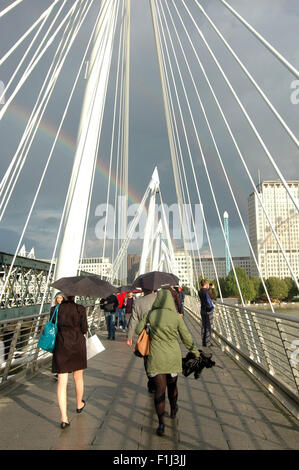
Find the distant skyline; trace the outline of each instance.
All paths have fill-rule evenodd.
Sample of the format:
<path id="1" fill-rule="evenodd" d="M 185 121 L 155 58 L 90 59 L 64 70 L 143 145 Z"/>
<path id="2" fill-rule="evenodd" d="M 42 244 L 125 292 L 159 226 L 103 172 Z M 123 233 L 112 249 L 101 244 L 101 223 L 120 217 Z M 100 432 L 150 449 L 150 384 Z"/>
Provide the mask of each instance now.
<path id="1" fill-rule="evenodd" d="M 140 202 L 155 166 L 158 166 L 164 203 L 170 205 L 176 202 L 167 134 L 160 81 L 149 4 L 148 0 L 131 0 L 131 77 L 130 100 L 129 204 Z M 0 251 L 14 253 L 30 206 L 86 45 L 98 10 L 99 2 L 94 3 L 63 69 L 26 163 L 0 226 Z M 85 82 L 83 75 L 80 80 L 43 186 L 24 239 L 27 249 L 34 247 L 37 258 L 51 258 L 72 167 Z M 291 101 L 293 77 L 228 11 L 218 0 L 202 0 L 202 5 L 283 117 L 294 133 L 298 135 L 298 105 Z M 195 2 L 187 2 L 196 20 L 274 157 L 286 180 L 299 180 L 298 150 L 280 126 L 196 6 Z M 228 0 L 230 4 L 298 69 L 299 62 L 298 32 L 299 6 L 297 0 L 254 0 L 247 2 Z M 241 113 L 206 49 L 183 9 L 182 2 L 176 1 L 213 86 L 234 132 L 256 184 L 261 180 L 278 179 L 276 174 Z M 248 228 L 248 214 L 247 199 L 253 190 L 211 95 L 182 28 L 177 27 L 193 71 L 226 168 L 244 220 Z M 249 256 L 249 249 L 236 210 L 194 92 L 181 54 L 180 61 L 200 135 L 201 141 L 221 215 L 227 210 L 230 223 L 230 244 L 233 256 Z M 0 123 L 1 154 L 0 163 L 1 180 L 16 150 L 57 45 L 56 41 L 29 80 L 18 94 Z M 95 227 L 98 220 L 95 214 L 96 207 L 106 201 L 108 177 L 116 58 L 113 57 L 107 100 L 87 233 L 84 256 L 102 256 L 102 242 L 95 237 Z M 225 245 L 202 160 L 180 87 L 179 94 L 182 100 L 198 184 L 205 209 L 214 256 L 225 257 Z M 0 57 L 4 55 L 15 42 L 52 2 L 28 0 L 25 5 L 21 4 L 0 20 Z M 0 68 L 0 81 L 6 84 L 29 43 L 28 39 Z M 192 205 L 198 202 L 185 143 L 182 147 Z M 129 253 L 136 253 L 140 248 L 140 242 L 134 241 L 129 248 Z M 209 250 L 205 235 L 202 252 L 208 254 Z M 116 185 L 115 170 L 112 179 L 112 194 Z M 109 257 L 112 244 L 108 241 L 107 246 Z M 2 8 L 8 5 L 10 1 L 2 1 Z M 174 16 L 175 9 L 167 2 Z M 180 125 L 179 131 L 182 138 L 183 133 Z"/>

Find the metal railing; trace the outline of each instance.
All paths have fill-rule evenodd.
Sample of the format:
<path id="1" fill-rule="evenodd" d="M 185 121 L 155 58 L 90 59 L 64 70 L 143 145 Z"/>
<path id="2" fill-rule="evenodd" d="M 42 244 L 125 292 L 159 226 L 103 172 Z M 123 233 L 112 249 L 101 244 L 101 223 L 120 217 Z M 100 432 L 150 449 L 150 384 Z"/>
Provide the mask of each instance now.
<path id="1" fill-rule="evenodd" d="M 26 316 L 13 319 L 4 320 L 0 320 L 0 388 L 3 388 L 10 381 L 16 380 L 25 376 L 29 377 L 43 364 L 51 358 L 52 354 L 40 349 L 37 345 L 42 331 L 46 322 L 49 321 L 49 312 L 40 315 L 38 314 L 31 317 Z M 91 331 L 101 329 L 104 323 L 104 315 L 103 310 L 100 310 L 99 305 L 93 303 L 93 305 L 87 305 L 86 309 L 88 324 Z"/>
<path id="2" fill-rule="evenodd" d="M 247 369 L 261 381 L 262 375 L 267 376 L 271 383 L 267 385 L 268 390 L 273 393 L 273 383 L 299 404 L 299 319 L 291 316 L 271 313 L 216 301 L 213 321 L 212 336 L 232 352 L 236 359 L 245 359 L 248 364 Z M 199 298 L 186 296 L 185 301 L 186 307 L 196 320 L 201 321 Z"/>

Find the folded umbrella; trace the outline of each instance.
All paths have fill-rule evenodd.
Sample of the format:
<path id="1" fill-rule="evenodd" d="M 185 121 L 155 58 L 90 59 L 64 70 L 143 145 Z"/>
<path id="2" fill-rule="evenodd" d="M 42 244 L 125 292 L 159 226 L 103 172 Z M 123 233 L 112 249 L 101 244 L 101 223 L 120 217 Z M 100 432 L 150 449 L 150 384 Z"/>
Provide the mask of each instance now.
<path id="1" fill-rule="evenodd" d="M 212 353 L 205 353 L 201 350 L 199 350 L 201 356 L 197 357 L 192 353 L 190 351 L 185 358 L 182 358 L 182 371 L 184 376 L 186 377 L 193 373 L 194 373 L 194 379 L 198 379 L 201 373 L 204 368 L 211 368 L 217 364 L 212 360 Z"/>
<path id="2" fill-rule="evenodd" d="M 81 296 L 93 298 L 100 298 L 108 296 L 108 295 L 117 293 L 117 288 L 108 282 L 102 279 L 96 275 L 87 275 L 83 276 L 65 277 L 55 281 L 51 286 L 62 291 L 65 295 L 72 296 Z"/>
<path id="3" fill-rule="evenodd" d="M 179 282 L 179 278 L 173 274 L 164 272 L 156 271 L 146 273 L 139 276 L 135 280 L 132 285 L 132 288 L 136 288 L 139 287 L 143 289 L 150 290 L 156 290 L 160 288 L 165 285 L 177 285 Z"/>

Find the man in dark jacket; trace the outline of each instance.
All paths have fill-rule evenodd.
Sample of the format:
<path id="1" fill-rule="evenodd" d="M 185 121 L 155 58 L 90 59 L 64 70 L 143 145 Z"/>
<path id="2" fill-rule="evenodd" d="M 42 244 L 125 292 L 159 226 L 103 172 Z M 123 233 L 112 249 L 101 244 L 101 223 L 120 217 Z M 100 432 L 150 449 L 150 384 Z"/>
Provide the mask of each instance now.
<path id="1" fill-rule="evenodd" d="M 101 307 L 104 311 L 107 328 L 108 334 L 108 339 L 115 340 L 115 332 L 116 314 L 116 310 L 118 306 L 119 303 L 117 297 L 113 294 L 104 299 L 101 299 L 100 303 Z"/>
<path id="2" fill-rule="evenodd" d="M 211 339 L 211 331 L 213 319 L 213 314 L 214 306 L 211 300 L 216 298 L 215 290 L 214 285 L 210 285 L 210 290 L 209 288 L 209 284 L 207 280 L 203 279 L 201 281 L 201 288 L 198 293 L 201 303 L 201 309 L 202 327 L 201 331 L 202 337 L 202 344 L 204 347 L 208 347 L 212 346 Z"/>

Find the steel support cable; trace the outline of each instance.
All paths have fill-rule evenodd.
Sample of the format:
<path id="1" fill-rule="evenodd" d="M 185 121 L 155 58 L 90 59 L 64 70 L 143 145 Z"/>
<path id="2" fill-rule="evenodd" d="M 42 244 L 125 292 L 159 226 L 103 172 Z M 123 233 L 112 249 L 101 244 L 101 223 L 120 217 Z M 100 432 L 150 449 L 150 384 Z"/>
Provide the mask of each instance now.
<path id="1" fill-rule="evenodd" d="M 274 227 L 270 219 L 269 215 L 257 190 L 254 181 L 245 161 L 245 160 L 230 126 L 226 118 L 222 108 L 211 84 L 204 68 L 187 30 L 180 14 L 174 3 L 173 3 L 184 30 L 190 43 L 205 78 L 225 124 L 231 137 L 241 161 L 244 167 L 248 177 L 252 185 L 254 193 L 255 193 L 266 217 L 269 224 L 278 244 L 286 262 L 294 280 L 298 289 L 299 289 L 299 284 L 295 274 L 291 266 Z"/>
<path id="2" fill-rule="evenodd" d="M 258 271 L 270 305 L 272 312 L 275 312 L 266 286 L 260 269 L 252 246 L 236 199 L 225 168 L 218 146 L 206 113 L 206 111 L 201 99 L 190 67 L 183 47 L 176 27 L 174 21 L 167 3 L 166 4 L 169 15 L 178 41 L 189 73 L 199 102 L 208 128 L 220 163 L 222 169 L 225 177 L 233 200 L 239 217 L 252 255 L 256 266 Z"/>
<path id="3" fill-rule="evenodd" d="M 48 286 L 52 269 L 54 262 L 57 248 L 62 228 L 67 214 L 68 204 L 69 195 L 73 192 L 74 185 L 72 185 L 70 180 L 60 221 L 52 255 L 50 267 L 46 283 L 47 287 Z M 91 43 L 98 23 L 104 15 L 105 11 L 101 9 L 96 20 L 87 46 L 82 61 L 81 66 L 81 70 L 84 63 Z M 91 118 L 91 109 L 92 103 L 95 97 L 96 90 L 94 90 L 93 95 L 93 100 L 91 100 L 87 113 L 89 116 L 89 123 Z M 79 170 L 82 163 L 83 153 L 82 152 L 80 161 L 77 168 L 75 185 L 78 178 Z M 45 290 L 39 314 L 41 314 L 43 306 L 45 300 L 46 290 Z M 83 130 L 81 129 L 78 140 L 81 138 Z M 58 265 L 55 265 L 54 274 L 55 278 L 56 266 Z M 98 76 L 98 83 L 100 79 Z M 86 134 L 85 136 L 85 143 L 86 141 Z M 107 4 L 106 5 L 106 12 L 107 10 Z M 80 71 L 78 77 L 78 79 L 80 75 Z M 103 40 L 101 44 L 103 45 Z M 90 67 L 93 68 L 93 66 Z"/>
<path id="4" fill-rule="evenodd" d="M 109 164 L 108 182 L 107 195 L 106 208 L 105 225 L 103 247 L 103 252 L 102 257 L 105 258 L 106 239 L 107 235 L 108 213 L 109 208 L 110 190 L 111 180 L 112 164 L 114 149 L 115 130 L 116 122 L 116 115 L 118 94 L 119 80 L 120 62 L 121 54 L 121 50 L 123 35 L 123 21 L 121 21 L 120 37 L 119 44 L 117 62 L 117 67 L 116 80 L 115 91 L 116 89 L 115 95 L 113 113 L 112 135 L 111 138 L 110 159 Z M 123 2 L 122 17 L 123 19 L 124 8 L 124 4 Z"/>
<path id="5" fill-rule="evenodd" d="M 52 5 L 45 10 L 41 15 L 35 22 L 11 48 L 4 54 L 0 60 L 0 66 L 4 63 L 17 48 L 38 25 L 41 21 L 42 22 L 44 23 L 47 19 L 52 10 L 55 5 L 59 0 L 55 0 Z M 2 94 L 1 97 L 2 99 Z"/>
<path id="6" fill-rule="evenodd" d="M 227 246 L 228 244 L 223 229 L 221 217 L 219 213 L 218 206 L 214 193 L 213 187 L 207 171 L 206 163 L 197 130 L 194 121 L 193 115 L 187 94 L 180 68 L 178 62 L 170 33 L 162 5 L 161 3 L 161 8 L 172 48 L 176 64 L 179 74 L 185 97 L 188 108 L 199 147 L 200 153 L 201 153 L 211 191 L 216 208 L 220 224 Z M 176 85 L 171 63 L 169 57 L 169 63 L 171 70 L 175 91 L 180 113 L 182 123 L 185 137 L 187 145 L 188 152 L 190 160 L 192 160 L 192 155 L 190 147 L 189 141 L 184 122 L 182 111 Z M 230 251 L 229 252 L 230 257 L 232 264 L 233 270 L 236 280 L 237 286 L 240 294 L 240 298 L 244 304 L 241 290 L 236 274 L 232 257 Z M 219 279 L 217 270 L 215 268 L 215 272 L 218 285 L 220 287 Z"/>
<path id="7" fill-rule="evenodd" d="M 21 3 L 24 0 L 15 0 L 13 3 L 2 10 L 0 12 L 0 18 L 1 18 L 10 11 Z"/>
<path id="8" fill-rule="evenodd" d="M 165 71 L 165 75 L 167 87 L 168 98 L 170 105 L 170 115 L 172 122 L 173 134 L 176 138 L 174 140 L 175 149 L 175 153 L 177 160 L 177 165 L 179 172 L 179 179 L 181 186 L 181 192 L 183 196 L 184 208 L 186 208 L 186 204 L 185 189 L 186 188 L 188 202 L 191 209 L 191 222 L 193 222 L 193 225 L 197 248 L 198 255 L 200 260 L 200 266 L 201 264 L 201 260 L 199 247 L 197 237 L 193 214 L 191 206 L 191 201 L 188 186 L 184 162 L 183 161 L 182 151 L 179 134 L 177 122 L 174 110 L 173 99 L 172 100 L 171 88 L 168 76 L 166 63 L 165 56 L 163 49 L 163 44 L 161 36 L 160 29 L 161 29 L 163 36 L 165 48 L 167 54 L 168 62 L 170 66 L 171 74 L 174 87 L 176 87 L 172 69 L 171 67 L 169 54 L 163 29 L 163 25 L 161 20 L 161 16 L 158 8 L 157 7 L 158 18 L 160 22 L 159 35 L 160 40 L 161 44 L 161 49 L 164 67 Z M 187 221 L 187 227 L 189 234 L 189 239 L 191 242 L 192 238 L 191 229 L 188 216 L 186 217 Z M 195 258 L 194 253 L 193 246 L 191 250 L 192 251 L 193 259 Z M 182 171 L 183 173 L 185 185 L 183 184 Z M 187 216 L 186 209 L 183 211 Z M 178 154 L 181 157 L 179 162 Z M 204 277 L 203 271 L 201 265 L 202 274 Z M 181 120 L 183 120 L 182 113 L 181 114 Z M 181 172 L 180 161 L 181 162 L 182 170 Z M 198 276 L 197 270 L 195 266 L 195 270 Z"/>
<path id="9" fill-rule="evenodd" d="M 171 45 L 180 79 L 184 93 L 185 98 L 188 108 L 192 122 L 193 127 L 205 169 L 209 184 L 213 199 L 216 209 L 225 242 L 228 249 L 232 265 L 233 270 L 235 277 L 241 300 L 244 306 L 243 297 L 239 283 L 236 273 L 233 261 L 230 251 L 228 243 L 226 239 L 223 226 L 221 217 L 219 211 L 218 205 L 207 167 L 206 162 L 197 129 L 195 124 L 193 115 L 186 89 L 179 64 L 177 58 L 173 43 L 163 9 L 162 5 L 161 3 L 161 7 L 163 15 Z M 169 64 L 170 66 L 174 84 L 177 100 L 179 107 L 182 122 L 187 145 L 189 156 L 192 160 L 192 157 L 189 141 L 186 130 L 186 127 L 184 123 L 179 98 L 172 68 L 169 58 Z M 216 275 L 218 280 L 218 272 Z"/>
<path id="10" fill-rule="evenodd" d="M 212 245 L 211 242 L 209 232 L 207 225 L 206 219 L 200 193 L 196 176 L 193 162 L 191 154 L 189 145 L 187 143 L 188 153 L 189 157 L 193 176 L 196 188 L 196 190 L 199 202 L 202 208 L 203 221 L 204 223 L 206 233 L 209 246 L 212 258 L 213 265 L 216 276 L 217 283 L 219 290 L 220 295 L 222 300 L 222 293 L 221 288 L 218 277 L 217 270 L 215 263 Z M 178 99 L 178 103 L 179 105 L 179 101 Z M 187 139 L 186 144 L 188 141 Z"/>
<path id="11" fill-rule="evenodd" d="M 38 101 L 42 92 L 44 85 L 43 86 L 41 90 L 37 99 L 36 105 L 35 105 L 27 124 L 20 143 L 18 148 L 0 184 L 0 195 L 2 194 L 4 186 L 12 170 L 12 168 L 17 158 L 17 155 L 19 150 L 32 126 L 31 121 L 34 114 L 34 110 L 36 109 Z M 57 18 L 59 15 L 64 5 L 64 4 L 60 7 L 60 8 L 55 17 L 40 45 L 38 46 L 40 47 L 43 42 L 47 36 L 49 31 L 55 23 Z M 39 49 L 39 48 L 38 48 L 33 57 L 31 60 L 32 61 Z M 27 67 L 27 70 L 31 63 L 30 61 L 30 63 Z M 45 78 L 44 84 L 46 83 L 46 79 Z M 47 78 L 50 72 L 48 72 Z M 65 0 L 65 3 L 68 0 Z"/>
<path id="12" fill-rule="evenodd" d="M 182 195 L 180 189 L 179 178 L 178 173 L 177 162 L 175 154 L 174 141 L 170 119 L 169 104 L 167 95 L 164 70 L 163 66 L 161 48 L 158 29 L 157 20 L 156 6 L 154 0 L 150 0 L 150 4 L 154 35 L 159 69 L 161 82 L 163 100 L 165 116 L 167 130 L 169 143 L 170 153 L 174 180 L 178 204 L 181 225 L 183 232 L 184 249 L 186 247 L 185 234 L 185 230 L 183 218 L 182 207 Z"/>
<path id="13" fill-rule="evenodd" d="M 116 220 L 117 222 L 118 231 L 117 240 L 117 253 L 119 252 L 121 245 L 119 235 L 121 235 L 120 231 L 121 223 L 119 215 L 120 209 L 118 204 L 122 194 L 123 157 L 123 119 L 125 103 L 124 98 L 124 74 L 122 73 L 120 79 L 120 86 L 119 109 L 118 131 L 117 152 L 116 178 L 115 199 L 114 224 L 114 230 L 112 252 L 112 258 L 114 263 L 115 240 Z M 121 70 L 123 72 L 124 71 L 125 49 L 125 36 L 123 33 L 122 42 L 122 47 Z M 118 187 L 116 186 L 118 181 Z"/>
<path id="14" fill-rule="evenodd" d="M 92 38 L 93 34 L 92 34 L 87 47 L 82 61 L 77 75 L 69 98 L 65 109 L 53 144 L 41 178 L 36 192 L 25 224 L 16 250 L 5 282 L 2 289 L 0 296 L 0 302 L 5 290 L 11 274 L 14 264 L 26 230 L 34 208 L 37 199 L 49 165 L 52 157 L 55 146 L 57 141 L 65 118 L 76 86 L 88 51 Z M 52 266 L 53 256 L 51 263 L 49 271 L 49 277 L 51 272 Z M 89 7 L 92 5 L 93 1 L 92 0 Z M 62 223 L 60 227 L 61 230 Z"/>
<path id="15" fill-rule="evenodd" d="M 87 11 L 84 17 L 81 21 L 79 27 L 75 31 L 69 42 L 68 41 L 69 37 L 64 41 L 62 37 L 59 47 L 63 44 L 62 50 L 57 49 L 55 56 L 59 54 L 58 60 L 51 77 L 46 91 L 37 112 L 35 110 L 37 102 L 31 115 L 32 116 L 34 112 L 33 118 L 29 125 L 32 132 L 30 141 L 25 152 L 25 146 L 29 139 L 30 135 L 27 135 L 24 143 L 23 150 L 16 165 L 0 205 L 0 210 L 4 204 L 4 207 L 0 216 L 0 221 L 1 221 L 7 206 L 22 169 L 25 163 L 40 122 L 42 118 L 55 86 L 60 72 L 65 61 L 68 53 L 85 18 L 88 11 Z M 54 58 L 51 65 L 50 70 L 43 84 L 42 89 L 44 88 L 54 62 L 55 58 Z M 17 151 L 17 153 L 24 140 L 22 139 Z M 67 34 L 70 36 L 73 32 L 71 31 Z M 40 117 L 37 116 L 41 110 Z M 63 50 L 66 46 L 66 50 L 64 53 Z M 4 189 L 4 185 L 1 190 L 1 193 Z M 15 176 L 17 170 L 18 168 L 18 174 Z M 41 91 L 38 98 L 41 96 Z M 92 6 L 90 4 L 88 9 Z M 38 119 L 37 124 L 35 121 Z M 36 123 L 35 127 L 32 126 Z M 6 201 L 4 200 L 7 195 Z M 23 156 L 24 151 L 25 155 Z M 9 195 L 7 196 L 8 191 Z"/>
<path id="16" fill-rule="evenodd" d="M 198 6 L 212 27 L 226 47 L 232 55 L 245 74 L 258 92 L 264 101 L 270 109 L 296 146 L 299 147 L 299 141 L 295 135 L 286 123 L 275 107 L 271 102 L 252 76 L 244 64 L 240 59 L 226 40 L 215 24 L 208 15 L 205 10 L 199 2 L 198 0 L 195 0 Z"/>
<path id="17" fill-rule="evenodd" d="M 8 99 L 7 99 L 0 112 L 0 120 L 1 120 L 11 102 L 30 75 L 44 54 L 51 45 L 59 32 L 62 28 L 68 19 L 70 15 L 72 15 L 76 7 L 80 0 L 76 0 L 74 4 L 59 25 L 55 32 L 47 42 L 46 46 L 42 50 L 36 59 L 28 66 L 19 83 Z"/>
<path id="18" fill-rule="evenodd" d="M 10 86 L 16 75 L 26 58 L 28 54 L 36 40 L 39 34 L 43 28 L 51 13 L 54 6 L 59 0 L 55 0 L 55 2 L 47 9 L 47 13 L 44 18 L 40 26 L 37 31 L 26 50 L 27 51 L 23 54 L 21 59 L 14 71 L 14 72 L 10 78 L 3 91 L 0 95 L 0 103 L 6 94 L 7 96 L 7 92 Z M 0 66 L 2 62 L 0 60 Z"/>
<path id="19" fill-rule="evenodd" d="M 286 68 L 297 78 L 299 78 L 299 71 L 284 58 L 266 39 L 260 34 L 235 10 L 224 0 L 220 0 L 225 7 L 252 33 Z"/>
<path id="20" fill-rule="evenodd" d="M 90 212 L 91 200 L 93 191 L 95 174 L 96 167 L 97 163 L 97 159 L 95 157 L 92 175 L 92 183 L 89 190 L 88 205 L 85 222 L 81 250 L 80 261 L 83 257 L 83 253 L 85 246 L 86 235 L 87 233 L 88 221 Z M 115 35 L 117 21 L 119 10 L 119 1 L 117 4 L 115 21 L 114 22 L 112 17 L 109 25 L 108 30 L 113 27 L 113 37 L 114 39 Z M 101 136 L 101 132 L 98 133 L 96 148 L 96 155 L 98 155 L 99 148 Z M 105 100 L 106 102 L 107 92 L 107 83 L 106 86 Z M 111 61 L 113 49 L 112 51 L 111 49 L 110 60 Z M 80 274 L 81 270 L 79 270 Z"/>
<path id="21" fill-rule="evenodd" d="M 289 196 L 297 210 L 299 213 L 299 203 L 292 194 L 288 185 L 285 179 L 276 163 L 273 158 L 268 148 L 265 143 L 254 124 L 237 94 L 235 90 L 227 76 L 223 70 L 211 48 L 206 40 L 204 35 L 198 26 L 190 12 L 184 0 L 182 2 L 198 32 L 198 33 L 206 46 L 216 65 L 228 86 L 239 106 L 242 112 L 250 126 L 265 153 L 273 167 L 278 176 L 282 182 Z M 193 0 L 196 2 L 198 0 Z"/>
<path id="22" fill-rule="evenodd" d="M 23 152 L 26 145 L 29 139 L 30 134 L 37 119 L 40 110 L 42 106 L 41 103 L 37 111 L 36 110 L 44 89 L 46 86 L 48 78 L 50 75 L 54 66 L 55 60 L 59 53 L 59 49 L 64 42 L 64 36 L 66 33 L 68 25 L 67 25 L 59 44 L 43 84 L 33 109 L 20 142 L 13 158 L 9 166 L 1 183 L 0 188 L 0 197 L 4 190 L 5 185 L 12 171 L 13 167 L 16 161 L 15 168 L 11 177 L 10 183 L 9 183 L 5 193 L 5 198 L 7 194 L 9 186 L 11 186 L 12 182 L 16 182 L 14 176 L 16 172 L 19 165 L 24 165 L 27 155 L 24 157 L 19 154 L 23 145 Z M 57 14 L 50 27 L 54 24 L 63 6 L 62 4 L 61 8 Z M 43 100 L 47 99 L 47 93 L 51 92 L 48 84 L 48 90 L 44 95 Z M 50 80 L 50 84 L 54 76 L 54 71 Z M 0 205 L 0 207 L 3 205 L 4 201 L 3 199 Z M 25 159 L 22 164 L 22 158 L 26 158 Z M 69 25 L 71 20 L 69 18 Z"/>

